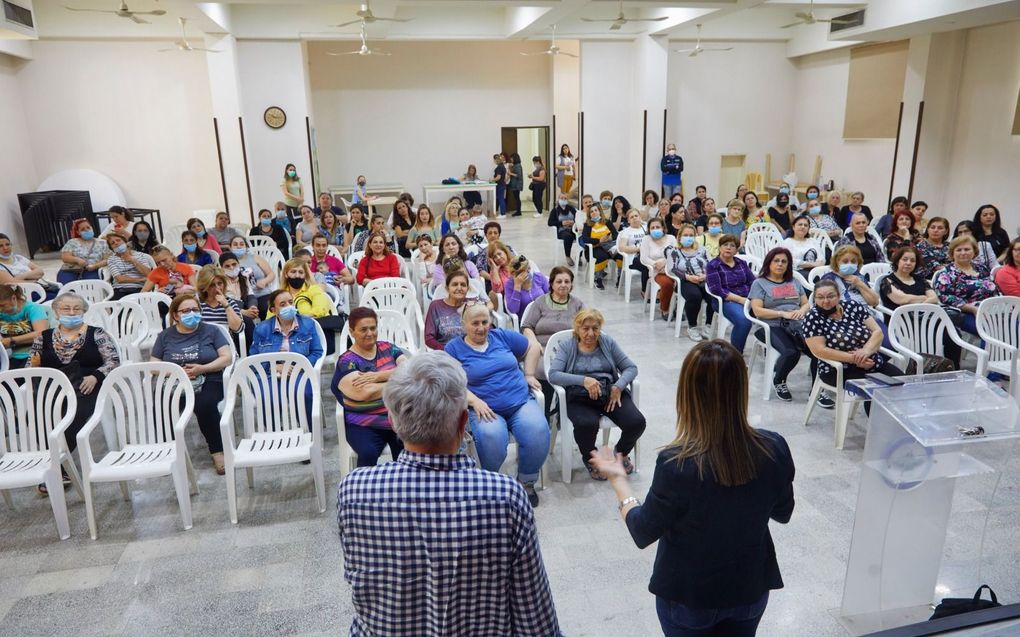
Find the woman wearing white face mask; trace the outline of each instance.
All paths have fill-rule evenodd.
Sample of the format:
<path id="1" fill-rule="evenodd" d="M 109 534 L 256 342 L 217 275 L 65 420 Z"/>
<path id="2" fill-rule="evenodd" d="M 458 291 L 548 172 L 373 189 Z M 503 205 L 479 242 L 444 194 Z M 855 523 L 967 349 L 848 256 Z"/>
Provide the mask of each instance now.
<path id="1" fill-rule="evenodd" d="M 246 323 L 252 321 L 259 316 L 256 298 L 251 291 L 252 284 L 249 278 L 249 273 L 243 271 L 237 258 L 230 250 L 221 255 L 218 262 L 226 280 L 226 294 L 228 298 L 236 300 L 241 308 L 240 312 Z"/>
<path id="2" fill-rule="evenodd" d="M 155 266 L 155 262 L 151 256 L 135 250 L 118 234 L 112 233 L 106 236 L 106 243 L 111 253 L 108 259 L 107 266 L 113 281 L 114 295 L 112 300 L 119 300 L 128 294 L 140 292 L 148 275 Z"/>
<path id="3" fill-rule="evenodd" d="M 673 195 L 682 191 L 682 172 L 684 168 L 683 158 L 677 153 L 676 145 L 671 143 L 667 145 L 666 155 L 660 160 L 660 167 L 662 174 L 662 188 L 664 193 L 664 197 L 669 198 Z"/>
<path id="4" fill-rule="evenodd" d="M 714 311 L 711 304 L 711 296 L 708 292 L 705 285 L 707 265 L 710 258 L 703 244 L 697 240 L 695 227 L 690 224 L 683 224 L 679 231 L 679 247 L 675 249 L 667 249 L 666 253 L 669 270 L 680 279 L 680 292 L 685 302 L 684 311 L 688 324 L 688 336 L 693 341 L 698 342 L 708 337 L 708 326 L 712 321 Z M 700 328 L 698 319 L 703 301 L 707 304 L 706 327 Z"/>
<path id="5" fill-rule="evenodd" d="M 303 189 L 303 185 L 298 175 L 294 164 L 287 164 L 280 185 L 281 190 L 287 209 L 289 219 L 295 221 L 298 219 L 298 208 L 303 204 L 305 197 Z"/>
<path id="6" fill-rule="evenodd" d="M 843 232 L 832 213 L 834 211 L 838 216 L 840 208 L 840 202 L 841 198 L 839 192 L 829 192 L 827 198 L 827 203 L 822 204 L 817 200 L 808 200 L 806 212 L 808 214 L 812 230 L 815 228 L 825 231 L 831 240 L 836 241 L 841 237 Z"/>
<path id="7" fill-rule="evenodd" d="M 199 427 L 208 445 L 217 474 L 224 475 L 223 445 L 219 425 L 220 416 L 218 404 L 223 399 L 224 393 L 222 370 L 230 364 L 232 357 L 230 345 L 223 331 L 213 325 L 203 322 L 200 302 L 194 295 L 182 294 L 175 297 L 168 310 L 172 325 L 158 335 L 152 350 L 151 361 L 156 362 L 166 361 L 179 364 L 185 371 L 195 391 L 194 413 L 198 421 Z"/>
<path id="8" fill-rule="evenodd" d="M 57 327 L 45 330 L 32 341 L 30 360 L 30 366 L 62 370 L 74 388 L 77 400 L 77 407 L 71 423 L 64 433 L 69 452 L 73 453 L 77 444 L 77 435 L 86 422 L 94 414 L 96 399 L 101 385 L 106 376 L 121 363 L 112 337 L 101 328 L 85 325 L 83 317 L 88 305 L 80 296 L 70 293 L 59 294 L 52 305 L 58 323 Z M 112 234 L 108 237 L 115 237 L 123 242 L 121 235 Z M 40 493 L 46 494 L 45 486 L 39 486 Z M 64 473 L 65 488 L 70 481 Z"/>
<path id="9" fill-rule="evenodd" d="M 562 241 L 567 264 L 572 267 L 575 263 L 571 257 L 571 250 L 577 238 L 573 227 L 575 222 L 576 210 L 569 202 L 565 195 L 560 194 L 556 206 L 551 209 L 547 225 L 557 229 L 557 238 Z"/>
<path id="10" fill-rule="evenodd" d="M 34 282 L 44 276 L 43 270 L 26 257 L 14 253 L 10 239 L 6 234 L 0 233 L 0 283 Z"/>
<path id="11" fill-rule="evenodd" d="M 656 283 L 660 286 L 659 299 L 661 313 L 665 321 L 673 292 L 673 282 L 666 273 L 666 266 L 665 249 L 670 248 L 676 248 L 676 236 L 666 234 L 664 222 L 657 217 L 648 222 L 648 234 L 642 241 L 640 249 L 640 261 L 649 271 L 650 275 L 655 277 Z"/>

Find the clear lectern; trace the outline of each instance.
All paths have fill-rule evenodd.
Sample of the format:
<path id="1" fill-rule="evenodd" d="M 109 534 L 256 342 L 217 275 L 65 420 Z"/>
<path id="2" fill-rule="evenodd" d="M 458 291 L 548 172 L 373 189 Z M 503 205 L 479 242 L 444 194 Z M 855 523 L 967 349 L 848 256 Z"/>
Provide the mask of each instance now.
<path id="1" fill-rule="evenodd" d="M 999 488 L 1003 473 L 1017 474 L 1018 409 L 1016 401 L 994 384 L 968 371 L 905 378 L 902 386 L 884 386 L 866 379 L 848 382 L 846 389 L 873 399 L 862 465 L 858 498 L 839 621 L 853 636 L 925 620 L 932 614 L 930 604 L 943 597 L 971 596 L 987 572 L 987 554 L 997 552 L 994 545 L 1015 534 L 1001 527 L 1008 523 L 993 512 L 1017 505 L 1015 489 Z"/>

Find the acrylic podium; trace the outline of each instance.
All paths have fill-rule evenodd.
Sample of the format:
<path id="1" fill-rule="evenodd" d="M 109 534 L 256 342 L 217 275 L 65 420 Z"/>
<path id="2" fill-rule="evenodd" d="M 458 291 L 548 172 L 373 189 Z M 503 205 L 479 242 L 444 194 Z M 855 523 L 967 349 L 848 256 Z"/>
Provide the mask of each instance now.
<path id="1" fill-rule="evenodd" d="M 999 488 L 1004 471 L 1015 479 L 1019 436 L 1017 402 L 1005 392 L 985 379 L 964 371 L 905 378 L 902 386 L 884 386 L 866 379 L 847 382 L 847 390 L 873 399 L 862 465 L 858 498 L 841 608 L 833 612 L 850 635 L 859 635 L 925 620 L 931 615 L 931 605 L 944 597 L 969 597 L 989 573 L 988 555 L 1001 552 L 1003 539 L 1013 536 L 1002 517 L 992 513 L 1016 506 L 1014 489 Z"/>

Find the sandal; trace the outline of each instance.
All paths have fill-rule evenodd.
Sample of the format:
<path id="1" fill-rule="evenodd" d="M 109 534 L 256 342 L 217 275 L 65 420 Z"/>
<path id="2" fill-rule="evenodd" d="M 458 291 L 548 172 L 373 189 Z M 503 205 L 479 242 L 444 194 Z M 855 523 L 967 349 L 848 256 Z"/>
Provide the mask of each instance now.
<path id="1" fill-rule="evenodd" d="M 625 471 L 627 475 L 631 475 L 635 471 L 635 467 L 629 456 L 622 456 L 621 462 Z"/>
<path id="2" fill-rule="evenodd" d="M 222 452 L 211 454 L 215 470 L 218 475 L 225 475 L 225 470 L 224 457 Z"/>
<path id="3" fill-rule="evenodd" d="M 585 466 L 590 476 L 593 480 L 600 481 L 604 481 L 608 479 L 594 466 L 586 463 Z"/>
<path id="4" fill-rule="evenodd" d="M 62 467 L 62 485 L 65 490 L 69 489 L 72 485 L 70 477 Z M 37 490 L 40 496 L 48 496 L 48 489 L 44 483 L 37 486 Z"/>

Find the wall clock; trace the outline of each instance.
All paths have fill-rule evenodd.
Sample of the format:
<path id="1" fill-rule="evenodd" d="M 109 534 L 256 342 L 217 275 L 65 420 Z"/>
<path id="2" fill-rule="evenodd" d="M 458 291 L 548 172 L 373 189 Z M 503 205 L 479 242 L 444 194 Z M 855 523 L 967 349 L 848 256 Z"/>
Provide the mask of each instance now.
<path id="1" fill-rule="evenodd" d="M 285 124 L 287 119 L 285 113 L 282 108 L 275 106 L 271 106 L 264 111 L 264 120 L 267 126 L 274 129 L 282 128 Z"/>

